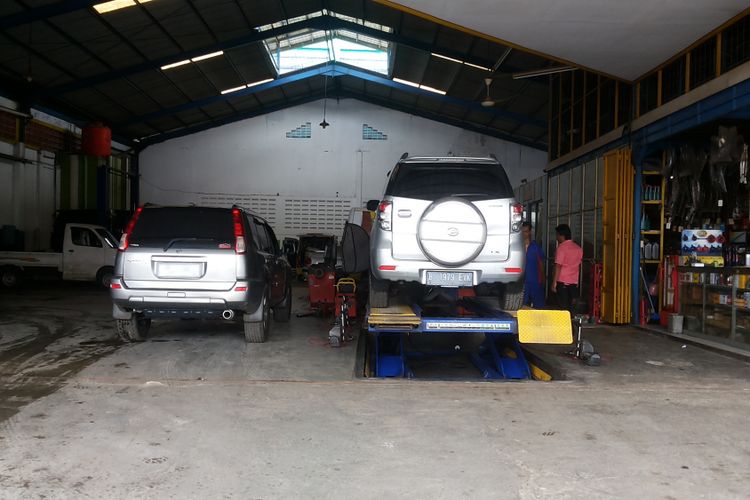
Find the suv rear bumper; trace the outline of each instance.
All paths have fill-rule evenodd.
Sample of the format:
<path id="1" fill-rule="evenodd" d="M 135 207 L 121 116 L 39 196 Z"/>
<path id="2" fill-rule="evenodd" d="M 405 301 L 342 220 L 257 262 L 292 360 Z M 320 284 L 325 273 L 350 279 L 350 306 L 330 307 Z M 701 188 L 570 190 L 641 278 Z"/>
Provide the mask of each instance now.
<path id="1" fill-rule="evenodd" d="M 229 309 L 243 311 L 255 311 L 260 303 L 262 292 L 251 293 L 250 284 L 246 281 L 238 281 L 231 290 L 220 290 L 214 291 L 208 290 L 178 291 L 162 289 L 138 289 L 128 288 L 121 278 L 113 278 L 111 284 L 121 288 L 110 288 L 113 304 L 119 309 L 127 311 L 140 311 L 154 309 L 192 310 L 197 311 L 220 310 Z M 236 287 L 245 287 L 246 291 L 236 291 Z"/>
<path id="2" fill-rule="evenodd" d="M 472 286 L 476 286 L 482 283 L 506 283 L 515 282 L 521 279 L 525 263 L 525 258 L 522 252 L 511 252 L 511 258 L 502 262 L 472 262 L 462 267 L 449 267 L 441 266 L 428 260 L 407 260 L 395 259 L 391 256 L 390 247 L 374 249 L 371 254 L 372 274 L 379 279 L 389 281 L 398 281 L 417 282 L 426 285 L 426 271 L 468 272 L 472 272 L 473 278 Z"/>

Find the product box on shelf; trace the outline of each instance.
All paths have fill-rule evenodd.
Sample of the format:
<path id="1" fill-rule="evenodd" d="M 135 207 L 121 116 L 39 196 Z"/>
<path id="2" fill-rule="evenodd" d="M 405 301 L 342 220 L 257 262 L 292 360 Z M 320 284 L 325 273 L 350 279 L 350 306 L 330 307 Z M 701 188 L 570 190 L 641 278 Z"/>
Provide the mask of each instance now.
<path id="1" fill-rule="evenodd" d="M 710 317 L 711 315 L 707 315 L 706 319 L 709 323 L 710 326 L 724 330 L 728 333 L 731 327 L 731 315 L 723 312 L 717 312 L 712 315 L 714 317 Z"/>
<path id="2" fill-rule="evenodd" d="M 682 266 L 705 267 L 723 267 L 725 263 L 723 256 L 709 256 L 687 255 L 679 256 L 679 260 L 678 265 Z"/>
<path id="3" fill-rule="evenodd" d="M 723 232 L 720 230 L 694 229 L 686 229 L 682 231 L 681 255 L 702 257 L 709 256 L 722 256 L 723 246 L 725 239 Z"/>
<path id="4" fill-rule="evenodd" d="M 730 295 L 722 293 L 712 292 L 708 294 L 707 300 L 708 298 L 708 303 L 712 304 L 727 305 L 731 305 L 732 299 Z"/>

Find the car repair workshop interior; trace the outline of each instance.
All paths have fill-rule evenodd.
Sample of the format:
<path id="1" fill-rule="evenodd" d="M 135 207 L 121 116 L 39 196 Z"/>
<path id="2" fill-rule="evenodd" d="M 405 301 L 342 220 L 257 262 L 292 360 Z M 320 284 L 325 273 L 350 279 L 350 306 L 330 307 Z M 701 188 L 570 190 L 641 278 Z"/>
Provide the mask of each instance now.
<path id="1" fill-rule="evenodd" d="M 748 498 L 750 477 L 750 6 L 746 0 L 581 1 L 577 0 L 7 0 L 0 2 L 0 499 L 380 499 Z"/>

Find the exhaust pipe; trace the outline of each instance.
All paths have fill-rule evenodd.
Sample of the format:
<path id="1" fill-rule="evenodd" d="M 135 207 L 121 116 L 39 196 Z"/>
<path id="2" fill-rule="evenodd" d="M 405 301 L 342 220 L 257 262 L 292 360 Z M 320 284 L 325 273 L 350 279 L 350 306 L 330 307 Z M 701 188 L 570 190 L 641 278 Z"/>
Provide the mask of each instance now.
<path id="1" fill-rule="evenodd" d="M 222 312 L 222 318 L 226 320 L 230 320 L 234 318 L 234 311 L 232 310 L 227 309 Z"/>

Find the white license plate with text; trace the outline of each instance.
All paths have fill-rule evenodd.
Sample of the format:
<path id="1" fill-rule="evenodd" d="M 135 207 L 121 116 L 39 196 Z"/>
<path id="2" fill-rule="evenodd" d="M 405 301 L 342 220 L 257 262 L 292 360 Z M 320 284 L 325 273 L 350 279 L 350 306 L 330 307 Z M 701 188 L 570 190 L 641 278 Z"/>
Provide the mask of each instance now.
<path id="1" fill-rule="evenodd" d="M 426 285 L 453 287 L 464 287 L 473 285 L 473 272 L 434 271 L 426 271 Z"/>

